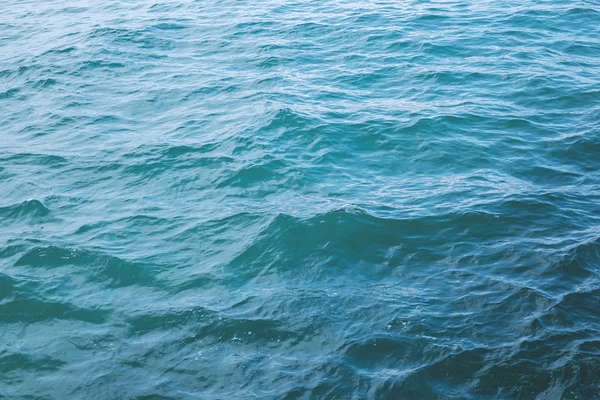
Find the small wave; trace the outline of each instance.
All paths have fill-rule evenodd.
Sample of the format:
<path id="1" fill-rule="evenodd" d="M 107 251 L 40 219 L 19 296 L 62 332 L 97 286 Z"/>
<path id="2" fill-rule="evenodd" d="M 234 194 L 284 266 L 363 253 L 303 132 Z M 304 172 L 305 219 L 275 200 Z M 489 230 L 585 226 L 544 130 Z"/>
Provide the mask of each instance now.
<path id="1" fill-rule="evenodd" d="M 203 154 L 208 153 L 215 150 L 219 147 L 219 143 L 209 143 L 199 146 L 191 146 L 185 145 L 171 146 L 165 149 L 162 154 L 166 157 L 177 157 L 189 154 Z"/>
<path id="2" fill-rule="evenodd" d="M 288 64 L 294 61 L 290 58 L 271 56 L 256 61 L 259 68 L 266 69 L 280 66 Z"/>
<path id="3" fill-rule="evenodd" d="M 47 216 L 52 212 L 38 200 L 32 199 L 19 204 L 5 207 L 0 207 L 0 218 L 4 218 L 10 220 L 21 220 L 25 218 L 34 219 L 39 219 Z"/>
<path id="4" fill-rule="evenodd" d="M 283 128 L 287 129 L 291 128 L 295 130 L 300 130 L 314 124 L 309 118 L 289 108 L 280 108 L 269 119 L 268 123 L 264 124 L 260 131 L 276 131 Z"/>
<path id="5" fill-rule="evenodd" d="M 185 25 L 180 23 L 168 22 L 163 22 L 154 25 L 149 29 L 154 29 L 162 31 L 183 30 L 189 27 Z"/>
<path id="6" fill-rule="evenodd" d="M 218 178 L 218 183 L 217 187 L 221 188 L 230 187 L 236 187 L 247 188 L 260 183 L 265 183 L 277 179 L 286 179 L 290 176 L 286 175 L 287 169 L 285 163 L 279 160 L 272 160 L 267 162 L 242 167 L 233 173 L 233 175 L 226 178 Z"/>
<path id="7" fill-rule="evenodd" d="M 79 227 L 75 232 L 75 234 L 83 234 L 92 231 L 105 229 L 107 226 L 117 224 L 121 226 L 124 225 L 127 227 L 142 228 L 155 228 L 166 224 L 171 221 L 161 218 L 144 215 L 136 215 L 134 216 L 121 218 L 116 220 L 104 221 L 89 224 L 85 224 Z"/>
<path id="8" fill-rule="evenodd" d="M 151 154 L 139 152 L 130 153 L 125 156 L 136 161 L 125 163 L 112 163 L 103 167 L 109 169 L 121 169 L 125 177 L 136 177 L 136 183 L 141 183 L 158 177 L 173 170 L 214 169 L 220 170 L 236 161 L 233 157 L 222 155 L 209 155 L 211 146 L 196 148 L 185 146 L 170 147 L 160 152 L 156 155 L 150 155 L 156 150 L 150 150 Z M 176 185 L 187 177 L 183 176 L 180 178 L 176 178 L 173 186 L 178 186 Z"/>
<path id="9" fill-rule="evenodd" d="M 42 89 L 53 86 L 58 84 L 58 80 L 51 78 L 45 78 L 47 79 L 42 79 L 37 81 L 33 83 L 33 87 L 37 89 Z"/>
<path id="10" fill-rule="evenodd" d="M 600 238 L 595 240 L 580 244 L 568 249 L 558 262 L 554 263 L 552 268 L 547 273 L 547 279 L 551 279 L 557 277 L 560 283 L 574 282 L 600 275 Z"/>
<path id="11" fill-rule="evenodd" d="M 85 61 L 82 65 L 79 71 L 81 72 L 96 69 L 101 69 L 110 70 L 118 68 L 123 68 L 127 66 L 122 63 L 118 62 L 114 62 L 98 60 L 93 61 Z"/>
<path id="12" fill-rule="evenodd" d="M 599 19 L 600 17 L 600 10 L 590 7 L 582 7 L 576 6 L 568 9 L 562 16 L 569 19 L 569 23 L 573 23 L 574 18 L 578 18 L 581 23 L 587 22 L 591 22 Z"/>
<path id="13" fill-rule="evenodd" d="M 9 98 L 14 97 L 22 91 L 18 88 L 12 88 L 0 93 L 0 100 L 8 99 Z"/>
<path id="14" fill-rule="evenodd" d="M 600 329 L 600 315 L 596 312 L 600 306 L 600 289 L 585 289 L 573 291 L 567 294 L 557 303 L 541 316 L 538 321 L 548 329 L 555 327 L 564 330 L 576 330 L 583 332 L 589 329 Z"/>
<path id="15" fill-rule="evenodd" d="M 50 55 L 59 55 L 68 54 L 73 52 L 77 50 L 77 46 L 67 46 L 67 47 L 52 49 L 42 53 L 40 57 L 42 57 Z"/>
<path id="16" fill-rule="evenodd" d="M 154 310 L 150 313 L 141 314 L 130 318 L 129 327 L 132 335 L 142 335 L 159 331 L 168 332 L 183 323 L 194 328 L 184 336 L 182 345 L 188 345 L 200 340 L 217 343 L 232 342 L 261 343 L 268 342 L 286 342 L 290 344 L 298 344 L 306 333 L 294 332 L 284 328 L 282 321 L 265 318 L 249 318 L 236 317 L 203 307 L 196 306 L 189 308 L 174 308 L 162 310 Z"/>
<path id="17" fill-rule="evenodd" d="M 133 262 L 125 261 L 117 257 L 107 255 L 103 253 L 86 250 L 50 246 L 45 247 L 35 247 L 19 258 L 15 265 L 36 268 L 76 267 L 76 271 L 86 277 L 89 281 L 102 283 L 109 287 L 123 287 L 135 285 L 151 285 L 155 280 L 150 267 Z"/>
<path id="18" fill-rule="evenodd" d="M 12 162 L 18 164 L 25 164 L 47 166 L 62 166 L 68 162 L 67 158 L 61 156 L 48 154 L 22 153 L 20 153 L 1 158 L 4 160 Z"/>
<path id="19" fill-rule="evenodd" d="M 475 237 L 483 241 L 502 237 L 516 229 L 516 225 L 509 223 L 513 217 L 509 215 L 500 216 L 484 212 L 451 213 L 402 219 L 377 217 L 359 208 L 352 207 L 332 211 L 306 219 L 280 214 L 255 238 L 254 242 L 232 260 L 230 266 L 244 276 L 269 273 L 284 275 L 295 274 L 309 276 L 316 280 L 330 276 L 340 276 L 341 272 L 352 274 L 354 278 L 377 279 L 406 264 L 418 263 L 422 260 L 433 262 L 444 258 L 443 254 L 450 241 L 459 243 L 463 237 L 471 240 Z M 428 238 L 427 244 L 423 243 L 424 236 Z M 397 250 L 390 253 L 390 249 Z"/>
<path id="20" fill-rule="evenodd" d="M 0 314 L 4 323 L 35 323 L 55 319 L 75 320 L 95 324 L 103 324 L 107 319 L 109 312 L 105 310 L 97 309 L 81 308 L 71 303 L 44 299 L 33 293 L 26 293 L 27 297 L 21 296 L 0 304 Z"/>

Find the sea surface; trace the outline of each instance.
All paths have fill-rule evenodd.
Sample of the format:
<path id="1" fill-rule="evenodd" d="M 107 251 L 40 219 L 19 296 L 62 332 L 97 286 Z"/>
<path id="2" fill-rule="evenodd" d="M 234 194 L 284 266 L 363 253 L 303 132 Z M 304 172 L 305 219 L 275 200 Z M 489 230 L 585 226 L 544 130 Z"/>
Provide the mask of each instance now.
<path id="1" fill-rule="evenodd" d="M 0 5 L 0 398 L 7 399 L 591 399 L 600 398 L 600 1 L 506 1 L 122 0 L 3 0 Z"/>

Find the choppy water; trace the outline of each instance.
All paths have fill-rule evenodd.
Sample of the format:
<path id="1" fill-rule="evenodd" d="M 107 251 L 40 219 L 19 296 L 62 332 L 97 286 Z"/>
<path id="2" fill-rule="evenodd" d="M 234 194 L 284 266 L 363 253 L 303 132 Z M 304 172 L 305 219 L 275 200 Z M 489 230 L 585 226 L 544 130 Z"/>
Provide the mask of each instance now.
<path id="1" fill-rule="evenodd" d="M 273 1 L 25 1 L 7 0 L 0 7 L 0 399 L 150 399 L 241 398 L 588 399 L 600 397 L 600 6 L 599 1 Z"/>

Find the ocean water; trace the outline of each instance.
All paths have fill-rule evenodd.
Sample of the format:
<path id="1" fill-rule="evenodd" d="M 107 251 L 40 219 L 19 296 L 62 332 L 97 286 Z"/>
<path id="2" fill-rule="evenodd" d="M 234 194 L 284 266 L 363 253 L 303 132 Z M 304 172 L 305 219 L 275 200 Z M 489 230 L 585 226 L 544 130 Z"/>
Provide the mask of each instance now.
<path id="1" fill-rule="evenodd" d="M 140 1 L 3 0 L 0 13 L 0 399 L 591 399 L 600 397 L 600 5 L 599 1 L 366 1 L 190 0 Z"/>

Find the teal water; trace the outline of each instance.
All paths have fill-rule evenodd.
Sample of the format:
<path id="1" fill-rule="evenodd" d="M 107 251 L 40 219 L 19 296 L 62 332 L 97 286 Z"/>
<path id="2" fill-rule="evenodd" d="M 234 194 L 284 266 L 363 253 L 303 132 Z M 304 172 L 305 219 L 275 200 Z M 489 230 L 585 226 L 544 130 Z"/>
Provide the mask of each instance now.
<path id="1" fill-rule="evenodd" d="M 599 1 L 358 1 L 194 0 L 138 1 L 4 0 L 0 6 L 0 396 L 5 399 L 591 399 L 600 397 L 600 5 Z"/>

